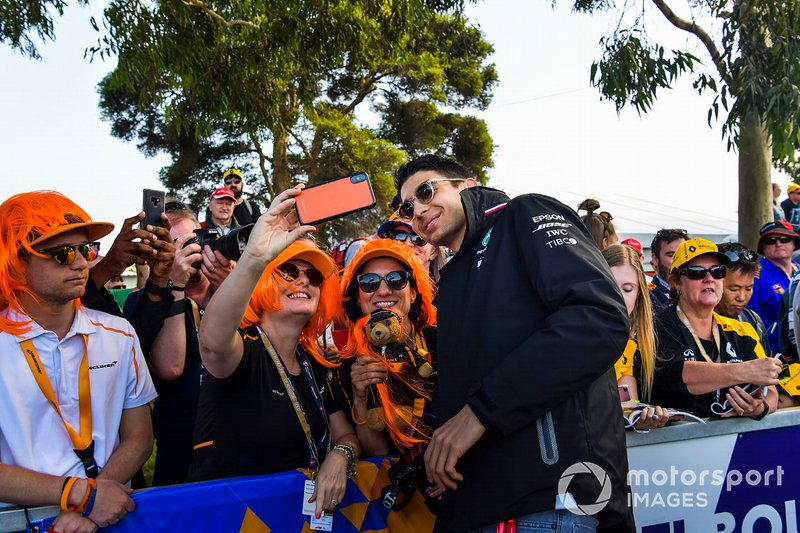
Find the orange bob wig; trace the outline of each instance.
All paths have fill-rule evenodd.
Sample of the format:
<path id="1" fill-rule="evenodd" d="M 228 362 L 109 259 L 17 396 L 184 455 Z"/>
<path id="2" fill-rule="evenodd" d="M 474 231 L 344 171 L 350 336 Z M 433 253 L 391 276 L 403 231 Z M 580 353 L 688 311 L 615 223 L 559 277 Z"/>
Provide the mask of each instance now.
<path id="1" fill-rule="evenodd" d="M 62 227 L 87 225 L 92 220 L 85 211 L 62 194 L 54 191 L 35 191 L 12 196 L 0 205 L 0 309 L 9 309 L 15 312 L 24 314 L 19 301 L 20 295 L 24 293 L 36 298 L 26 283 L 27 270 L 25 258 L 32 256 L 48 257 L 36 252 L 30 243 L 56 232 Z M 12 321 L 0 316 L 0 330 L 15 335 L 20 335 L 30 330 L 30 321 Z M 80 305 L 80 299 L 75 300 L 76 307 Z"/>
<path id="2" fill-rule="evenodd" d="M 341 303 L 341 294 L 334 264 L 331 258 L 321 250 L 310 239 L 300 239 L 289 246 L 267 265 L 260 277 L 252 294 L 240 327 L 245 327 L 259 324 L 263 315 L 281 310 L 280 300 L 280 291 L 291 284 L 276 272 L 277 267 L 293 259 L 306 261 L 322 272 L 334 272 L 321 285 L 318 307 L 301 333 L 299 343 L 316 361 L 328 368 L 338 367 L 339 363 L 332 363 L 324 357 L 316 341 L 325 331 L 327 326 L 338 314 Z"/>

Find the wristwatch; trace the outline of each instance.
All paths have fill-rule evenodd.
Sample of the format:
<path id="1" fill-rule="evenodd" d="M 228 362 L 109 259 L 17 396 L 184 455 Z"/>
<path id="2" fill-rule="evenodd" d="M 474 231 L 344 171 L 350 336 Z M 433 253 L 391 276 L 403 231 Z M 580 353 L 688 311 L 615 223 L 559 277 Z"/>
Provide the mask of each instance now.
<path id="1" fill-rule="evenodd" d="M 145 284 L 144 290 L 152 294 L 165 298 L 172 296 L 172 291 L 176 289 L 173 285 L 172 280 L 168 280 L 166 287 L 160 287 L 156 285 L 148 279 Z"/>
<path id="2" fill-rule="evenodd" d="M 348 464 L 346 472 L 347 478 L 351 479 L 355 476 L 356 472 L 356 457 L 354 448 L 352 446 L 341 444 L 339 444 L 335 446 L 334 445 L 333 450 L 337 450 L 342 453 L 346 456 L 348 460 Z"/>

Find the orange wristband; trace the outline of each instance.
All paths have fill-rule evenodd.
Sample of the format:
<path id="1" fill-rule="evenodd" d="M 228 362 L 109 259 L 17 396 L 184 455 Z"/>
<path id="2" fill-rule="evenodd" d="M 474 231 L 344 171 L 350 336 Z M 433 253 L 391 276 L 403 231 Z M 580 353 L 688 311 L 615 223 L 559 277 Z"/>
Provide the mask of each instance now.
<path id="1" fill-rule="evenodd" d="M 367 420 L 366 419 L 362 420 L 359 420 L 356 415 L 355 410 L 355 404 L 351 405 L 351 413 L 353 421 L 358 425 L 362 425 L 366 424 Z"/>
<path id="2" fill-rule="evenodd" d="M 92 491 L 96 489 L 96 481 L 91 478 L 87 478 L 87 488 L 83 499 L 80 505 L 76 506 L 74 510 L 77 512 L 82 513 L 85 511 L 91 497 Z"/>
<path id="3" fill-rule="evenodd" d="M 68 502 L 69 495 L 72 488 L 79 478 L 68 477 L 62 489 L 60 501 L 60 509 L 66 512 L 71 512 L 77 508 L 69 505 Z"/>

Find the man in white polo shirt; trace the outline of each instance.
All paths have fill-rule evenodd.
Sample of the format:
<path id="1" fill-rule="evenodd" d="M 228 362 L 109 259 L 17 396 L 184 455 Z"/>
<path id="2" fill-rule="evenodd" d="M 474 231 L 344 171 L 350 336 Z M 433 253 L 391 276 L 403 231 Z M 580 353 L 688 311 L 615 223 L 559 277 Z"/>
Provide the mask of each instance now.
<path id="1" fill-rule="evenodd" d="M 156 395 L 134 330 L 126 320 L 84 307 L 80 303 L 89 273 L 88 262 L 96 257 L 100 245 L 96 241 L 114 229 L 111 223 L 93 222 L 83 210 L 63 195 L 48 190 L 14 195 L 0 206 L 0 395 L 0 501 L 22 505 L 60 505 L 62 510 L 53 525 L 55 532 L 92 532 L 99 526 L 115 523 L 135 507 L 126 484 L 149 456 L 153 441 L 149 404 Z"/>

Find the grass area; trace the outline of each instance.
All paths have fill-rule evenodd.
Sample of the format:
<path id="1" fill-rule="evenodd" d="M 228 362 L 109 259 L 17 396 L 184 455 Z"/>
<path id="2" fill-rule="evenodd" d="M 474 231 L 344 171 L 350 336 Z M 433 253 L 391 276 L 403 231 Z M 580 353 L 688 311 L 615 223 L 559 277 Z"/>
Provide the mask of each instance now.
<path id="1" fill-rule="evenodd" d="M 156 444 L 154 443 L 153 451 L 151 455 L 142 467 L 145 479 L 147 483 L 147 487 L 152 487 L 156 450 Z"/>

